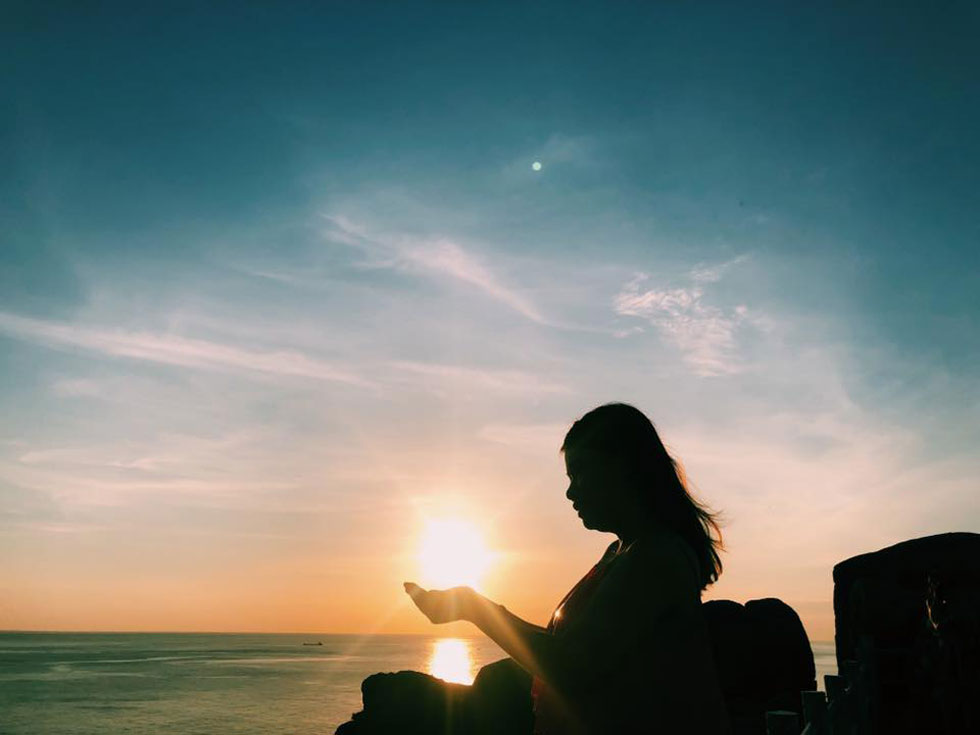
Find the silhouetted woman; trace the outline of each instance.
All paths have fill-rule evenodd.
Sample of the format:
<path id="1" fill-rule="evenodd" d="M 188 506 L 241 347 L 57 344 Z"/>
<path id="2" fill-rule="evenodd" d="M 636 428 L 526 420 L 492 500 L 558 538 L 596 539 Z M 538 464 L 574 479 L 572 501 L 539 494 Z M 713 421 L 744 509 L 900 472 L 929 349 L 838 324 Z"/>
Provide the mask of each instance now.
<path id="1" fill-rule="evenodd" d="M 467 587 L 428 591 L 408 582 L 405 586 L 417 606 L 433 623 L 469 620 L 534 676 L 535 732 L 544 735 L 619 733 L 728 733 L 729 726 L 700 607 L 700 592 L 720 576 L 720 533 L 714 516 L 689 495 L 680 469 L 667 452 L 650 420 L 635 407 L 610 403 L 594 409 L 573 424 L 562 445 L 569 481 L 567 496 L 587 529 L 615 533 L 617 537 L 590 572 L 561 600 L 546 629 L 525 621 Z"/>

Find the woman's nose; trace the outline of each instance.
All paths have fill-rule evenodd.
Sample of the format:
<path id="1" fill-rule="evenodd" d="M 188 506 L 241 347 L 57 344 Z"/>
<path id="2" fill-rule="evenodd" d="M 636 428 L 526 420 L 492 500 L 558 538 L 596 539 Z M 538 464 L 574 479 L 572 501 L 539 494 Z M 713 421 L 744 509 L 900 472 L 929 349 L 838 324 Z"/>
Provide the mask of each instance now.
<path id="1" fill-rule="evenodd" d="M 577 495 L 573 490 L 575 487 L 574 483 L 569 483 L 568 487 L 565 494 L 567 499 L 573 501 L 576 499 Z"/>

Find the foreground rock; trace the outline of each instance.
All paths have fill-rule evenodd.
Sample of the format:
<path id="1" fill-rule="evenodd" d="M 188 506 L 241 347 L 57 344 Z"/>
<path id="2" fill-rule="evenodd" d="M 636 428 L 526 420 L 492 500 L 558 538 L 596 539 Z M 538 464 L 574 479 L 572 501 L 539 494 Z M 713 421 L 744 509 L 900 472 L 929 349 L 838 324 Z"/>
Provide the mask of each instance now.
<path id="1" fill-rule="evenodd" d="M 869 695 L 863 717 L 869 732 L 893 735 L 920 733 L 980 733 L 980 533 L 949 533 L 912 540 L 849 559 L 833 568 L 837 663 L 858 659 Z"/>
<path id="2" fill-rule="evenodd" d="M 702 607 L 707 621 L 716 667 L 735 735 L 765 735 L 765 712 L 771 710 L 793 711 L 802 716 L 800 691 L 816 689 L 815 664 L 810 643 L 799 616 L 789 605 L 775 598 L 765 598 L 741 604 L 727 600 L 708 601 Z"/>
<path id="3" fill-rule="evenodd" d="M 337 729 L 336 735 L 368 735 L 398 733 L 404 735 L 528 735 L 532 732 L 531 677 L 509 658 L 482 667 L 472 686 L 447 683 L 426 674 L 412 671 L 374 674 L 362 682 L 363 710 Z"/>

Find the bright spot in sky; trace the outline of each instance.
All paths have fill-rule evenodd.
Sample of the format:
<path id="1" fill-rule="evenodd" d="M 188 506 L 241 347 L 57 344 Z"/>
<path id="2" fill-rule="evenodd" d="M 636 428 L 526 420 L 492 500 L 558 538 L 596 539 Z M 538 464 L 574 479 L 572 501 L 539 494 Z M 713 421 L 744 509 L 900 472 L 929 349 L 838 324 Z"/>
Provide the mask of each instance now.
<path id="1" fill-rule="evenodd" d="M 461 639 L 447 638 L 435 640 L 428 664 L 428 670 L 431 675 L 445 681 L 470 685 L 474 679 L 473 670 L 473 664 L 468 643 Z"/>
<path id="2" fill-rule="evenodd" d="M 534 161 L 531 166 L 534 171 L 540 171 L 542 168 L 542 163 L 539 161 Z"/>
<path id="3" fill-rule="evenodd" d="M 427 521 L 422 536 L 419 552 L 420 574 L 419 582 L 423 587 L 444 588 L 462 585 L 477 587 L 482 577 L 493 561 L 494 555 L 485 545 L 480 529 L 472 522 L 456 518 L 432 519 Z"/>

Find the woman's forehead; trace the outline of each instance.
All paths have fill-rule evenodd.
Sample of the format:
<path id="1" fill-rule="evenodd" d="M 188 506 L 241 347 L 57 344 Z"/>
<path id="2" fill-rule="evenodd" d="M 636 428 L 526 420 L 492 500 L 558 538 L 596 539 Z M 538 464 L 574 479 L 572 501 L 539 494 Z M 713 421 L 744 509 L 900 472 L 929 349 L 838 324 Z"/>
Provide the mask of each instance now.
<path id="1" fill-rule="evenodd" d="M 564 454 L 566 468 L 570 471 L 576 470 L 581 471 L 583 468 L 592 467 L 602 463 L 603 459 L 600 453 L 593 450 L 581 448 L 567 449 Z"/>

